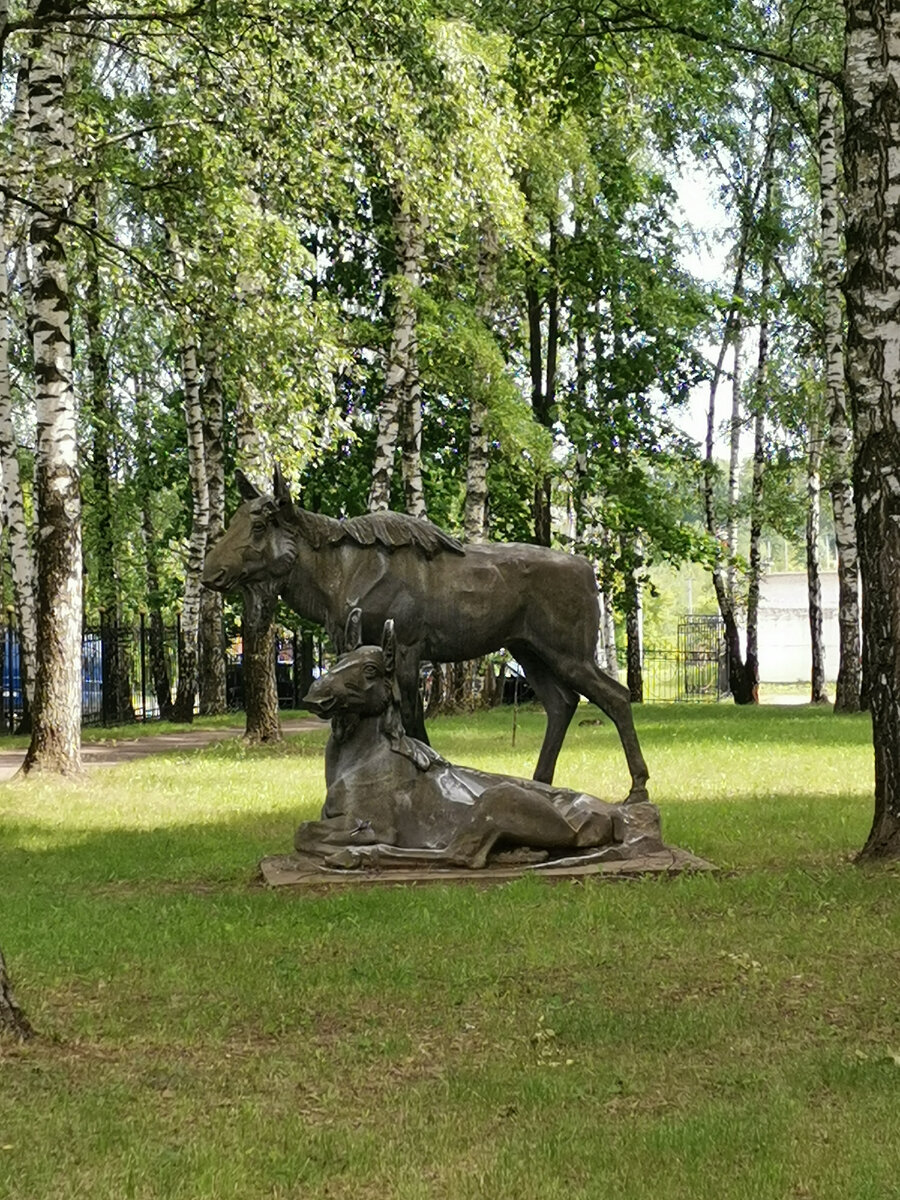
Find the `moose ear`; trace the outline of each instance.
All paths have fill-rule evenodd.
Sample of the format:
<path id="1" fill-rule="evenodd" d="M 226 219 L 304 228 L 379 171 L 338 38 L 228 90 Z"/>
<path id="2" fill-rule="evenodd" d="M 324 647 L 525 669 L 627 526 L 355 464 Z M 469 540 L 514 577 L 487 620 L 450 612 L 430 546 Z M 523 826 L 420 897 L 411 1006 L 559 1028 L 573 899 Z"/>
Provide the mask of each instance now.
<path id="1" fill-rule="evenodd" d="M 394 623 L 393 619 L 388 619 L 385 623 L 383 628 L 382 643 L 382 650 L 384 658 L 385 671 L 388 676 L 392 676 L 395 672 L 396 656 L 396 639 Z"/>
<path id="2" fill-rule="evenodd" d="M 280 505 L 289 505 L 292 503 L 290 493 L 279 466 L 276 462 L 273 475 L 273 493 L 276 500 Z"/>
<path id="3" fill-rule="evenodd" d="M 251 501 L 259 498 L 262 494 L 249 480 L 240 469 L 236 469 L 235 476 L 239 493 L 243 500 L 247 501 Z"/>
<path id="4" fill-rule="evenodd" d="M 358 648 L 362 642 L 362 613 L 360 607 L 353 607 L 350 612 L 347 619 L 344 636 L 344 653 L 348 653 Z"/>

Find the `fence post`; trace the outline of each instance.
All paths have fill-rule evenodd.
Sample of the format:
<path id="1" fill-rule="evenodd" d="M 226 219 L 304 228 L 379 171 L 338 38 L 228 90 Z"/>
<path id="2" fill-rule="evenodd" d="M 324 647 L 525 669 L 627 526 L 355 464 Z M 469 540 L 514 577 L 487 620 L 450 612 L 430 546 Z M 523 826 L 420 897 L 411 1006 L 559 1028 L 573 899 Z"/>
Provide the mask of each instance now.
<path id="1" fill-rule="evenodd" d="M 296 629 L 294 629 L 292 636 L 292 706 L 295 711 L 298 707 L 299 700 L 298 691 L 298 638 Z"/>

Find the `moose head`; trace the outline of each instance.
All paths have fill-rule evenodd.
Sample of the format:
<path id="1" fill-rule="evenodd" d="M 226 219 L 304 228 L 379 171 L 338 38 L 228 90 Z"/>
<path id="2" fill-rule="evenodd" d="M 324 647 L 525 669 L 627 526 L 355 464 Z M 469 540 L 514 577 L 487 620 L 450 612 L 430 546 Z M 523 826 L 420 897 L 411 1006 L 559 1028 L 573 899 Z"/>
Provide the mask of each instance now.
<path id="1" fill-rule="evenodd" d="M 276 464 L 273 480 L 273 495 L 262 494 L 238 469 L 236 476 L 239 491 L 243 501 L 232 518 L 224 534 L 207 553 L 201 580 L 205 586 L 224 593 L 263 580 L 279 580 L 288 574 L 296 558 L 296 533 L 291 520 L 294 508 L 290 493 L 280 470 Z"/>

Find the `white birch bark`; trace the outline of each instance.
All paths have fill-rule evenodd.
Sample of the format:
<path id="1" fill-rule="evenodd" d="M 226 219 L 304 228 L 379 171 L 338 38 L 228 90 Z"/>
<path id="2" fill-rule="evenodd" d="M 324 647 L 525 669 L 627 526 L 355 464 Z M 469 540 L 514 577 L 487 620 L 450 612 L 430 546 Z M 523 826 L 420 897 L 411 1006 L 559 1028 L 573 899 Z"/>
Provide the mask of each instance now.
<path id="1" fill-rule="evenodd" d="M 464 513 L 464 534 L 466 541 L 477 543 L 485 541 L 487 520 L 487 481 L 489 442 L 487 430 L 488 418 L 488 407 L 485 397 L 492 381 L 487 379 L 479 384 L 478 393 L 470 397 L 469 436 Z M 478 296 L 476 314 L 486 329 L 490 330 L 496 297 L 497 264 L 499 249 L 496 227 L 489 218 L 482 225 L 478 267 Z"/>
<path id="2" fill-rule="evenodd" d="M 396 187 L 392 230 L 397 250 L 398 266 L 392 337 L 386 368 L 384 396 L 379 410 L 372 478 L 368 502 L 369 511 L 385 510 L 390 506 L 392 478 L 404 415 L 410 411 L 408 400 L 410 387 L 414 381 L 415 372 L 410 375 L 410 365 L 415 355 L 416 317 L 415 293 L 421 284 L 421 262 L 423 254 L 423 239 L 420 222 L 413 212 L 408 198 L 402 188 Z"/>
<path id="3" fill-rule="evenodd" d="M 809 442 L 807 460 L 807 494 L 806 551 L 808 594 L 808 607 L 811 643 L 811 704 L 820 704 L 828 702 L 825 690 L 825 664 L 819 542 L 821 506 L 821 479 L 822 445 L 821 415 L 818 410 L 818 403 L 813 401 L 809 417 Z"/>
<path id="4" fill-rule="evenodd" d="M 843 159 L 847 202 L 846 244 L 847 376 L 855 423 L 856 447 L 854 478 L 863 597 L 864 687 L 871 707 L 875 764 L 875 799 L 873 825 L 862 855 L 873 858 L 900 856 L 900 590 L 896 584 L 900 567 L 900 317 L 896 300 L 900 292 L 900 246 L 896 232 L 900 225 L 900 10 L 867 0 L 848 0 L 846 7 L 846 50 L 843 83 L 845 130 Z"/>
<path id="5" fill-rule="evenodd" d="M 225 523 L 225 487 L 223 442 L 224 404 L 221 368 L 221 346 L 211 334 L 202 339 L 203 381 L 202 391 L 203 439 L 209 506 L 207 544 L 212 545 L 223 534 Z M 222 593 L 201 588 L 200 608 L 199 665 L 199 706 L 201 715 L 216 715 L 225 713 L 227 706 L 226 669 Z"/>
<path id="6" fill-rule="evenodd" d="M 36 643 L 37 649 L 32 739 L 22 771 L 44 770 L 68 774 L 80 771 L 82 609 L 83 605 L 81 511 L 75 398 L 73 386 L 70 322 L 70 300 L 62 222 L 70 197 L 73 158 L 65 111 L 67 66 L 64 41 L 50 14 L 33 36 L 29 82 L 29 128 L 35 199 L 42 207 L 31 215 L 30 238 L 33 255 L 34 354 L 36 422 L 35 482 L 38 515 Z"/>
<path id="7" fill-rule="evenodd" d="M 257 421 L 260 401 L 248 382 L 242 379 L 237 382 L 236 391 L 235 420 L 237 443 L 237 462 L 243 473 L 258 490 L 266 492 L 271 485 L 272 477 L 271 468 L 268 463 L 266 446 Z"/>
<path id="8" fill-rule="evenodd" d="M 742 422 L 742 389 L 741 378 L 743 339 L 740 319 L 735 328 L 733 338 L 732 402 L 729 424 L 729 459 L 726 532 L 725 539 L 727 557 L 726 580 L 727 594 L 732 607 L 736 607 L 736 592 L 737 516 L 739 493 L 739 469 Z"/>
<path id="9" fill-rule="evenodd" d="M 182 606 L 179 675 L 175 705 L 176 721 L 191 721 L 198 684 L 198 652 L 201 576 L 206 552 L 209 517 L 209 495 L 204 443 L 203 414 L 196 334 L 189 316 L 185 314 L 180 320 L 181 351 L 185 422 L 192 503 L 192 522 L 187 554 Z M 184 266 L 177 235 L 171 229 L 169 234 L 176 279 L 184 280 Z"/>
<path id="10" fill-rule="evenodd" d="M 828 421 L 829 490 L 833 509 L 839 588 L 839 663 L 834 706 L 836 712 L 856 712 L 860 709 L 861 663 L 858 550 L 852 480 L 853 437 L 846 392 L 841 284 L 841 209 L 838 176 L 839 125 L 837 91 L 830 82 L 822 80 L 818 86 L 818 136 L 825 356 Z"/>
<path id="11" fill-rule="evenodd" d="M 2 482 L 3 513 L 7 524 L 15 607 L 19 632 L 24 694 L 29 711 L 33 709 L 34 695 L 36 632 L 35 615 L 35 565 L 30 533 L 23 500 L 15 433 L 12 417 L 12 397 L 9 364 L 10 323 L 6 244 L 0 225 L 0 478 Z"/>

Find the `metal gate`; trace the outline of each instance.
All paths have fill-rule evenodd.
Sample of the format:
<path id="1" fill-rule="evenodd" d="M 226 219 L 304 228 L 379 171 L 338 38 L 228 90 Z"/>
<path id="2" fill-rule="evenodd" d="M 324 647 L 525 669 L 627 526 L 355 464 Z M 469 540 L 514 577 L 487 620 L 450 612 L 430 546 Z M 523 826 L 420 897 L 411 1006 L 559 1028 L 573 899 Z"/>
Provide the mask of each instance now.
<path id="1" fill-rule="evenodd" d="M 679 699 L 686 701 L 718 701 L 729 694 L 727 652 L 725 647 L 723 622 L 718 615 L 693 615 L 683 617 L 678 626 L 678 648 L 680 664 Z"/>

